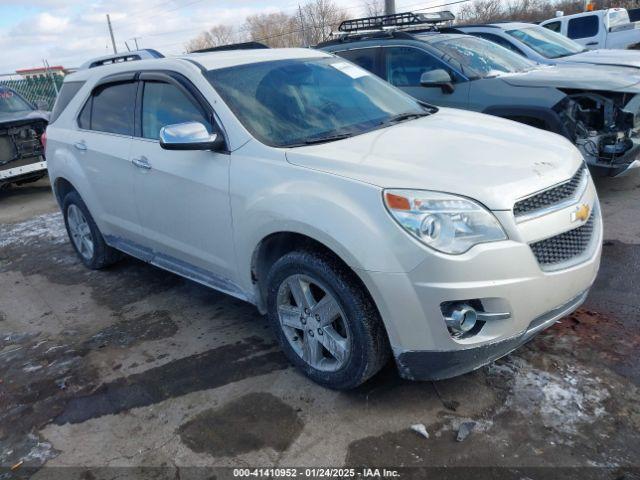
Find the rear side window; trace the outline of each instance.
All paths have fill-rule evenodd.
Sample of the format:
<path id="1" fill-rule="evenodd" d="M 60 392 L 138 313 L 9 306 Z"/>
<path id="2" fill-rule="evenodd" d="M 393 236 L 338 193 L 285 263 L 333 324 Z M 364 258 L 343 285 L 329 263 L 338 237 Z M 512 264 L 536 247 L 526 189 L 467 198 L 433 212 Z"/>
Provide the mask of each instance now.
<path id="1" fill-rule="evenodd" d="M 542 26 L 547 29 L 555 32 L 560 33 L 561 29 L 561 22 L 559 21 L 553 21 Z"/>
<path id="2" fill-rule="evenodd" d="M 145 82 L 142 105 L 142 137 L 150 139 L 158 139 L 160 130 L 163 126 L 188 122 L 199 122 L 206 126 L 208 131 L 212 133 L 212 127 L 207 117 L 198 106 L 179 89 L 175 85 L 157 82 Z"/>
<path id="3" fill-rule="evenodd" d="M 65 82 L 62 86 L 57 98 L 51 114 L 49 123 L 53 123 L 65 109 L 78 92 L 85 82 Z"/>
<path id="4" fill-rule="evenodd" d="M 78 124 L 81 128 L 103 132 L 132 136 L 134 132 L 134 117 L 137 83 L 132 82 L 105 85 L 96 89 L 82 111 L 78 119 Z"/>
<path id="5" fill-rule="evenodd" d="M 598 32 L 598 17 L 595 15 L 590 15 L 588 16 L 569 19 L 567 36 L 572 39 L 578 39 L 596 36 Z"/>

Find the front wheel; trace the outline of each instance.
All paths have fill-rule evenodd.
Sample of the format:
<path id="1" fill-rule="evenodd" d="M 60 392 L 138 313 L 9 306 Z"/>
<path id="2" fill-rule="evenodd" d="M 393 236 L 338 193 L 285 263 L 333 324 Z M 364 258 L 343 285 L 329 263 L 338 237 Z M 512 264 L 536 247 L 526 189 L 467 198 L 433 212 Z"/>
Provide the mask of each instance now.
<path id="1" fill-rule="evenodd" d="M 360 385 L 380 370 L 389 358 L 389 348 L 380 317 L 370 298 L 353 273 L 330 256 L 308 251 L 295 251 L 284 256 L 273 265 L 268 276 L 268 313 L 271 324 L 285 353 L 291 362 L 317 383 L 336 389 L 349 389 Z"/>

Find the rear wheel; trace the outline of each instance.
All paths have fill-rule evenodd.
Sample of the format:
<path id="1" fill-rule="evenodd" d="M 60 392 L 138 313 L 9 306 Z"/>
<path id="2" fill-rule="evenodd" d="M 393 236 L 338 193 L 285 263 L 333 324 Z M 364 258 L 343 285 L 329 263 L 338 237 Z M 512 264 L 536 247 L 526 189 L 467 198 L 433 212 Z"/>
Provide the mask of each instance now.
<path id="1" fill-rule="evenodd" d="M 285 255 L 274 264 L 268 276 L 268 302 L 269 318 L 283 349 L 289 360 L 314 381 L 330 388 L 347 389 L 356 387 L 378 372 L 389 358 L 389 348 L 379 315 L 371 300 L 353 274 L 332 257 L 314 252 L 296 251 Z"/>
<path id="2" fill-rule="evenodd" d="M 85 266 L 91 269 L 100 269 L 110 265 L 116 261 L 121 257 L 120 253 L 106 244 L 103 237 L 84 203 L 77 192 L 73 191 L 65 196 L 63 203 L 63 213 L 66 227 L 69 237 L 74 248 L 80 259 Z"/>

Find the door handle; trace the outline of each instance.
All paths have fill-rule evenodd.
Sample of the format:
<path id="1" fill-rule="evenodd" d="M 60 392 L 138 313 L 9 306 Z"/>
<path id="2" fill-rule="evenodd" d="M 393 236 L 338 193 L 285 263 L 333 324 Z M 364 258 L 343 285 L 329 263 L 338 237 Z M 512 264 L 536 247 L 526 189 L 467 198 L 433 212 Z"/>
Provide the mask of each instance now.
<path id="1" fill-rule="evenodd" d="M 82 151 L 86 151 L 88 149 L 84 140 L 81 140 L 81 141 L 74 143 L 74 147 L 78 150 Z"/>
<path id="2" fill-rule="evenodd" d="M 137 167 L 142 169 L 149 170 L 152 168 L 146 157 L 142 156 L 132 159 L 132 163 Z"/>
<path id="3" fill-rule="evenodd" d="M 587 45 L 585 46 L 593 46 L 598 45 L 598 42 L 590 42 L 585 44 Z"/>

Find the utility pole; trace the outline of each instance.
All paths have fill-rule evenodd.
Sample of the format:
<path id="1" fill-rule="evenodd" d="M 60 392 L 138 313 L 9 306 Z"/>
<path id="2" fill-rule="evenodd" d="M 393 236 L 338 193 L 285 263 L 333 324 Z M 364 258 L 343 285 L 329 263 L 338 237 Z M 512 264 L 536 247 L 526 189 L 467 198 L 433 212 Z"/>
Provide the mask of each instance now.
<path id="1" fill-rule="evenodd" d="M 117 50 L 112 27 L 109 14 L 107 14 L 106 17 L 107 17 L 108 27 L 112 43 L 113 49 L 114 54 L 118 54 Z"/>
<path id="2" fill-rule="evenodd" d="M 139 50 L 138 39 L 142 38 L 140 37 L 134 37 L 133 39 L 135 43 L 136 49 L 137 50 Z"/>
<path id="3" fill-rule="evenodd" d="M 396 13 L 395 4 L 395 0 L 385 0 L 385 15 L 389 15 L 394 14 Z"/>
<path id="4" fill-rule="evenodd" d="M 298 4 L 300 22 L 301 24 L 301 30 L 303 41 L 303 45 L 304 47 L 308 47 L 307 36 L 305 30 L 304 19 L 302 11 L 300 4 Z"/>

